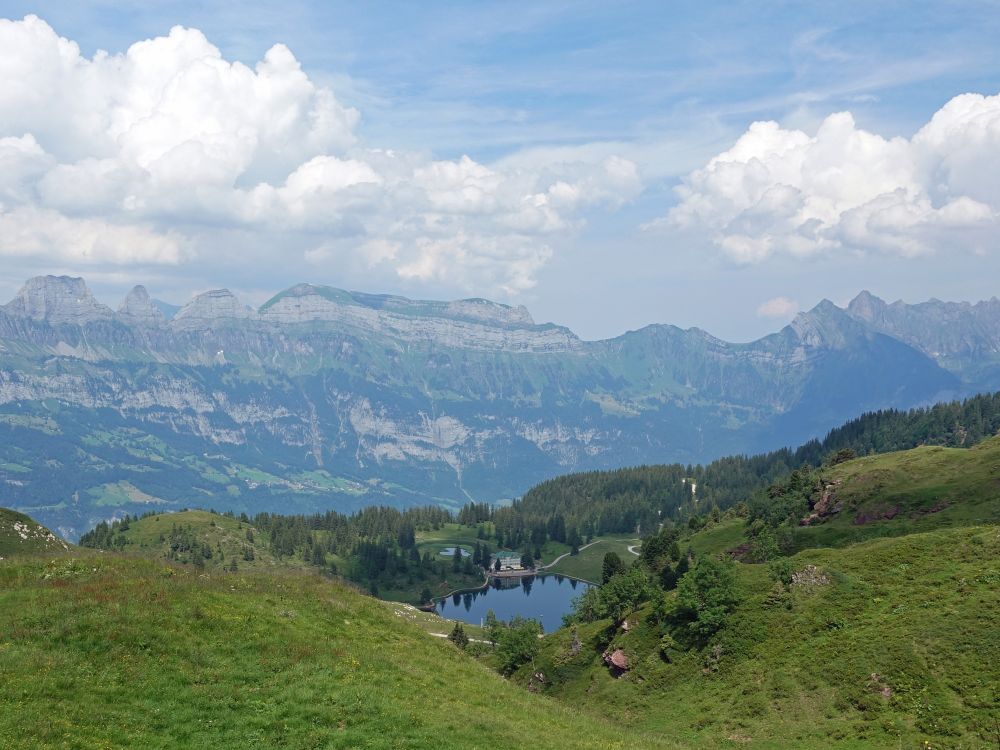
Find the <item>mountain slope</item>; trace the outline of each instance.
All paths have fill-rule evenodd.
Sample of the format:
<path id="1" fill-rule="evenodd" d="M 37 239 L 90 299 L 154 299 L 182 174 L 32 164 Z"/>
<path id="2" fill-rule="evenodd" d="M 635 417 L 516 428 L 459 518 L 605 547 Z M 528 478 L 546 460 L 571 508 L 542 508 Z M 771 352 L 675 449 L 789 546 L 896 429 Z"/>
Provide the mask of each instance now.
<path id="1" fill-rule="evenodd" d="M 633 728 L 660 732 L 706 748 L 737 742 L 756 747 L 982 747 L 998 740 L 993 720 L 1000 709 L 1000 565 L 1000 435 L 966 449 L 930 446 L 843 461 L 816 469 L 800 468 L 753 498 L 747 507 L 695 517 L 680 530 L 667 526 L 643 543 L 642 568 L 670 588 L 628 617 L 629 629 L 583 616 L 575 631 L 581 645 L 572 647 L 573 633 L 561 630 L 543 643 L 541 656 L 518 679 L 574 705 L 630 716 Z M 735 606 L 719 630 L 692 636 L 688 616 L 675 608 L 694 575 L 664 577 L 665 565 L 680 575 L 682 562 L 696 570 L 712 559 L 728 560 L 734 576 Z M 620 679 L 610 673 L 603 656 L 620 649 L 629 668 Z M 751 564 L 762 555 L 771 564 Z"/>
<path id="2" fill-rule="evenodd" d="M 218 574 L 200 573 L 140 559 L 98 554 L 0 565 L 0 632 L 6 633 L 0 659 L 0 745 L 12 747 L 179 747 L 470 748 L 519 747 L 530 737 L 530 746 L 542 749 L 624 747 L 618 727 L 514 687 L 445 642 L 427 635 L 380 603 L 332 583 L 306 575 Z M 667 739 L 637 732 L 629 741 L 643 748 L 674 747 Z"/>
<path id="3" fill-rule="evenodd" d="M 94 299 L 81 279 L 46 277 L 31 280 L 11 303 L 0 309 L 0 481 L 8 504 L 28 511 L 71 538 L 111 515 L 205 505 L 237 511 L 308 512 L 333 507 L 346 511 L 373 504 L 458 506 L 470 499 L 495 501 L 517 496 L 539 481 L 564 472 L 675 460 L 689 464 L 728 454 L 758 452 L 818 435 L 861 410 L 925 404 L 961 392 L 967 385 L 925 353 L 867 325 L 826 302 L 777 333 L 746 345 L 726 343 L 699 331 L 656 325 L 606 341 L 585 342 L 561 326 L 534 323 L 528 311 L 479 299 L 445 302 L 419 301 L 300 284 L 252 311 L 227 290 L 206 291 L 167 319 L 143 287 L 135 287 L 116 312 Z M 1 466 L 18 465 L 28 470 L 12 474 Z"/>
<path id="4" fill-rule="evenodd" d="M 26 515 L 4 508 L 0 508 L 0 559 L 56 551 L 66 551 L 70 547 L 64 541 Z"/>
<path id="5" fill-rule="evenodd" d="M 864 290 L 847 306 L 847 313 L 872 329 L 889 335 L 923 352 L 978 390 L 989 389 L 1000 373 L 1000 301 L 996 297 L 975 304 L 943 302 L 935 299 L 919 304 L 911 305 L 899 301 L 889 304 Z"/>
<path id="6" fill-rule="evenodd" d="M 174 513 L 152 514 L 122 522 L 113 529 L 106 524 L 101 524 L 80 539 L 81 546 L 120 551 L 162 561 L 190 564 L 212 571 L 235 570 L 257 571 L 278 570 L 306 570 L 306 565 L 299 556 L 291 555 L 280 560 L 270 549 L 266 537 L 257 528 L 234 517 L 202 510 L 183 510 Z"/>
<path id="7" fill-rule="evenodd" d="M 577 627 L 582 647 L 574 657 L 571 631 L 561 630 L 543 642 L 543 653 L 530 670 L 546 674 L 545 691 L 566 703 L 626 718 L 629 727 L 675 737 L 699 747 L 727 747 L 739 744 L 757 748 L 807 748 L 986 747 L 997 741 L 992 719 L 1000 708 L 995 688 L 1000 682 L 1000 571 L 1000 530 L 993 526 L 943 530 L 869 542 L 840 549 L 806 550 L 789 559 L 802 581 L 779 595 L 765 565 L 740 565 L 737 579 L 741 600 L 723 631 L 705 649 L 662 648 L 663 627 L 652 620 L 648 606 L 631 618 L 627 634 L 599 622 Z M 613 648 L 623 649 L 631 668 L 621 680 L 610 674 L 600 655 Z M 532 677 L 526 669 L 518 678 L 526 684 Z"/>
<path id="8" fill-rule="evenodd" d="M 800 547 L 847 544 L 874 536 L 899 535 L 938 528 L 1000 523 L 1000 437 L 994 437 L 968 449 L 925 446 L 910 450 L 860 458 L 820 471 L 822 490 L 814 493 L 810 517 L 801 521 L 810 523 L 795 530 L 796 545 Z"/>

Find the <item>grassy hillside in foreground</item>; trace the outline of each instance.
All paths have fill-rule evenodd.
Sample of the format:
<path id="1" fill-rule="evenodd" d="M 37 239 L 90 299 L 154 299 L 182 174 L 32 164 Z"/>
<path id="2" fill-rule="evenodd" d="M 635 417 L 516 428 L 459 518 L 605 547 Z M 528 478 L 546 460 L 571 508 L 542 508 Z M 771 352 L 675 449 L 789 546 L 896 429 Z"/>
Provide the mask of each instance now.
<path id="1" fill-rule="evenodd" d="M 568 704 L 619 717 L 631 729 L 662 733 L 698 747 L 799 748 L 983 748 L 997 745 L 994 720 L 1000 718 L 1000 527 L 990 526 L 943 530 L 867 542 L 840 549 L 809 549 L 790 558 L 796 571 L 812 570 L 809 583 L 778 589 L 766 565 L 737 565 L 741 602 L 722 631 L 703 649 L 660 648 L 663 626 L 651 622 L 649 604 L 630 619 L 631 631 L 612 630 L 608 621 L 578 626 L 583 648 L 573 656 L 570 630 L 563 629 L 544 640 L 540 657 L 518 677 L 525 683 L 539 670 L 548 677 L 544 689 Z M 612 676 L 600 657 L 608 647 L 623 648 L 632 667 L 621 680 Z"/>
<path id="2" fill-rule="evenodd" d="M 0 558 L 55 551 L 64 551 L 71 548 L 66 542 L 54 535 L 51 531 L 24 514 L 0 507 Z"/>
<path id="3" fill-rule="evenodd" d="M 86 552 L 79 556 L 0 562 L 0 720 L 0 747 L 284 748 L 423 748 L 471 750 L 529 746 L 537 749 L 671 747 L 671 743 L 639 731 L 623 734 L 618 727 L 512 686 L 441 639 L 432 638 L 377 601 L 315 576 L 201 572 L 137 558 Z"/>

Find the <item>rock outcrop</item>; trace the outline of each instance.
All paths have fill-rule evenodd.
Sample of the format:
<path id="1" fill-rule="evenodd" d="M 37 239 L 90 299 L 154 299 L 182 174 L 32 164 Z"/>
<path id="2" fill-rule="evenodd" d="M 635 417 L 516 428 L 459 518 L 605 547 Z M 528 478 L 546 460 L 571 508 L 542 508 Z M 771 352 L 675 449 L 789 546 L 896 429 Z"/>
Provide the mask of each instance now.
<path id="1" fill-rule="evenodd" d="M 429 343 L 441 346 L 489 351 L 555 352 L 576 351 L 582 348 L 580 340 L 567 329 L 554 325 L 536 326 L 525 307 L 511 307 L 483 300 L 464 300 L 448 303 L 410 300 L 399 297 L 353 293 L 331 288 L 300 284 L 276 296 L 260 309 L 261 321 L 287 325 L 317 322 L 335 324 L 339 329 L 384 336 L 404 341 Z"/>
<path id="2" fill-rule="evenodd" d="M 114 316 L 113 311 L 96 300 L 87 287 L 83 279 L 65 276 L 43 276 L 30 279 L 26 282 L 13 301 L 4 307 L 5 311 L 13 315 L 22 316 L 56 325 L 70 324 L 79 325 L 100 320 L 111 320 Z"/>
<path id="3" fill-rule="evenodd" d="M 170 322 L 171 327 L 179 330 L 198 329 L 210 329 L 216 326 L 229 324 L 234 321 L 256 320 L 258 316 L 253 310 L 245 306 L 227 289 L 207 291 L 198 295 L 180 309 Z"/>
<path id="4" fill-rule="evenodd" d="M 118 310 L 119 317 L 129 324 L 150 327 L 158 327 L 166 323 L 166 319 L 162 312 L 152 301 L 144 286 L 138 285 L 131 290 L 122 303 Z"/>

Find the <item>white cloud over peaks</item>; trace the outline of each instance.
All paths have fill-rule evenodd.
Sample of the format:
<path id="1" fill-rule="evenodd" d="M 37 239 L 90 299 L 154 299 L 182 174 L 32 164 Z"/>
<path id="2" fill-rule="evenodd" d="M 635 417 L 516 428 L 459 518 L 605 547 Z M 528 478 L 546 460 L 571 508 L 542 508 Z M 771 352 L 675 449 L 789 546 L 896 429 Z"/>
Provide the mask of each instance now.
<path id="1" fill-rule="evenodd" d="M 0 213 L 0 255 L 18 259 L 44 257 L 73 267 L 79 265 L 138 263 L 155 263 L 176 264 L 183 256 L 181 240 L 172 233 L 157 233 L 140 226 L 112 224 L 97 218 L 68 218 L 54 211 L 29 207 L 21 207 Z"/>
<path id="2" fill-rule="evenodd" d="M 253 67 L 226 60 L 199 30 L 175 27 L 165 36 L 139 42 L 120 54 L 97 53 L 90 59 L 37 16 L 18 21 L 0 20 L 0 221 L 17 234 L 0 242 L 0 255 L 67 260 L 78 256 L 92 263 L 182 263 L 193 254 L 237 257 L 242 264 L 273 265 L 275 258 L 252 253 L 283 252 L 282 264 L 309 267 L 346 262 L 388 269 L 401 278 L 515 293 L 533 286 L 536 273 L 551 255 L 550 237 L 579 228 L 583 211 L 593 206 L 615 207 L 642 189 L 635 163 L 616 157 L 560 164 L 488 166 L 467 158 L 443 160 L 361 144 L 355 133 L 360 114 L 308 77 L 288 48 L 277 43 Z M 243 238 L 280 232 L 281 242 L 251 250 Z"/>
<path id="3" fill-rule="evenodd" d="M 786 318 L 790 317 L 798 312 L 800 308 L 798 302 L 783 296 L 779 296 L 766 301 L 757 308 L 756 313 L 758 317 L 769 318 Z"/>
<path id="4" fill-rule="evenodd" d="M 665 223 L 694 232 L 708 233 L 719 248 L 736 262 L 758 262 L 777 254 L 808 256 L 823 253 L 872 251 L 910 256 L 957 248 L 981 252 L 992 243 L 1000 217 L 1000 97 L 968 94 L 951 99 L 912 139 L 882 137 L 859 128 L 849 112 L 827 116 L 813 137 L 799 130 L 782 129 L 776 122 L 755 122 L 731 149 L 712 158 L 706 166 L 689 174 L 678 189 L 679 202 L 669 213 Z"/>

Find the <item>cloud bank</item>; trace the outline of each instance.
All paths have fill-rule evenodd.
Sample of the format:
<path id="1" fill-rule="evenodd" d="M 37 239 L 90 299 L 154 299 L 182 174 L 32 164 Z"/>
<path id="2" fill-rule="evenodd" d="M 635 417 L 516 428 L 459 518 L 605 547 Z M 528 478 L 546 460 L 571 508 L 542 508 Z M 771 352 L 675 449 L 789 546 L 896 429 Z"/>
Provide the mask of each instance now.
<path id="1" fill-rule="evenodd" d="M 801 131 L 785 129 L 774 122 L 754 122 L 732 147 L 685 177 L 677 191 L 679 200 L 662 223 L 698 236 L 707 236 L 728 258 L 740 263 L 756 263 L 778 255 L 805 257 L 846 252 L 875 252 L 907 257 L 958 250 L 983 252 L 995 246 L 1000 215 L 1000 96 L 965 94 L 948 101 L 912 138 L 886 138 L 859 128 L 849 112 L 827 116 L 813 137 Z"/>
<path id="2" fill-rule="evenodd" d="M 400 278 L 515 295 L 533 286 L 536 275 L 552 254 L 551 239 L 577 231 L 587 209 L 619 206 L 642 189 L 635 163 L 616 157 L 529 167 L 483 165 L 468 157 L 448 161 L 363 143 L 357 135 L 360 112 L 339 102 L 332 91 L 310 79 L 287 46 L 275 44 L 254 67 L 227 61 L 199 30 L 175 27 L 165 36 L 136 43 L 122 54 L 97 53 L 91 59 L 37 16 L 17 21 L 0 20 L 0 255 L 77 266 L 180 265 L 196 257 L 308 268 L 345 263 L 386 270 Z M 280 248 L 245 239 L 262 236 L 281 237 Z"/>

